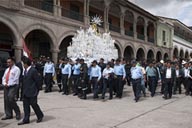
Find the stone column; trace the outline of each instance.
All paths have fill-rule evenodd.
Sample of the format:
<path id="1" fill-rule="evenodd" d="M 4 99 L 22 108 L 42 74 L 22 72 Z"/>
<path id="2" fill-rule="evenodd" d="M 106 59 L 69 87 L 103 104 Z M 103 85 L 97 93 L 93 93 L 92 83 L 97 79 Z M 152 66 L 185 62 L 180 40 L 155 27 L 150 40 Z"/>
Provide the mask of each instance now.
<path id="1" fill-rule="evenodd" d="M 54 16 L 57 16 L 57 0 L 53 0 L 53 12 Z"/>
<path id="2" fill-rule="evenodd" d="M 144 32 L 145 42 L 148 42 L 147 30 L 148 24 L 148 20 L 144 19 L 145 21 L 144 28 Z"/>
<path id="3" fill-rule="evenodd" d="M 57 0 L 57 12 L 59 17 L 63 16 L 62 15 L 62 12 L 61 14 L 62 10 L 62 7 L 60 1 L 61 0 Z"/>
<path id="4" fill-rule="evenodd" d="M 120 17 L 120 29 L 121 35 L 125 35 L 125 31 L 124 22 L 125 16 L 125 12 L 121 12 Z"/>
<path id="5" fill-rule="evenodd" d="M 22 7 L 26 4 L 24 4 L 24 0 L 20 0 L 20 4 Z"/>
<path id="6" fill-rule="evenodd" d="M 18 46 L 16 45 L 12 47 L 14 50 L 14 54 L 16 62 L 22 61 L 21 60 L 21 56 L 23 47 L 22 46 Z"/>
<path id="7" fill-rule="evenodd" d="M 154 31 L 153 29 L 154 33 L 154 45 L 158 46 L 157 45 L 157 25 L 158 24 L 154 23 Z"/>
<path id="8" fill-rule="evenodd" d="M 109 28 L 108 17 L 109 9 L 109 5 L 105 5 L 104 12 L 104 30 L 105 32 L 109 32 Z"/>
<path id="9" fill-rule="evenodd" d="M 85 27 L 88 27 L 90 23 L 89 10 L 89 2 L 91 1 L 87 0 L 84 0 L 84 23 Z"/>
<path id="10" fill-rule="evenodd" d="M 138 17 L 135 13 L 134 16 L 133 27 L 134 39 L 137 39 L 137 17 Z"/>
<path id="11" fill-rule="evenodd" d="M 52 49 L 54 50 L 51 50 L 52 55 L 52 59 L 54 62 L 56 64 L 58 60 L 58 53 L 61 51 L 57 49 Z"/>

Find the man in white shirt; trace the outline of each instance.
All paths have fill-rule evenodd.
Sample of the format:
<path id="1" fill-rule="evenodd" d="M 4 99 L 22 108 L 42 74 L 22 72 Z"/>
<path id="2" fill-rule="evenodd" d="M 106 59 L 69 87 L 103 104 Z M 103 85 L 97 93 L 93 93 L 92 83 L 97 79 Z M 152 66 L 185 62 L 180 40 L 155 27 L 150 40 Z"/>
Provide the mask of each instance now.
<path id="1" fill-rule="evenodd" d="M 14 110 L 16 114 L 16 119 L 19 120 L 20 120 L 20 110 L 16 102 L 15 97 L 17 92 L 19 81 L 20 73 L 20 69 L 16 66 L 15 65 L 15 60 L 12 58 L 8 58 L 7 61 L 8 68 L 6 69 L 4 74 L 2 78 L 2 83 L 4 87 L 4 105 L 5 113 L 5 117 L 2 118 L 2 120 L 12 119 L 13 117 L 13 113 L 12 111 Z"/>
<path id="2" fill-rule="evenodd" d="M 102 99 L 105 99 L 105 95 L 107 88 L 107 84 L 109 87 L 109 92 L 110 94 L 109 99 L 111 100 L 113 97 L 113 82 L 114 74 L 114 70 L 115 69 L 111 68 L 111 64 L 109 63 L 107 63 L 106 67 L 103 71 L 103 75 L 102 73 L 103 77 L 103 88 L 102 95 Z"/>
<path id="3" fill-rule="evenodd" d="M 171 62 L 169 59 L 167 62 L 167 67 L 165 69 L 163 75 L 164 73 L 163 79 L 165 83 L 164 93 L 164 97 L 163 98 L 165 99 L 172 98 L 172 95 L 173 85 L 175 81 L 176 74 L 175 69 L 171 67 Z"/>

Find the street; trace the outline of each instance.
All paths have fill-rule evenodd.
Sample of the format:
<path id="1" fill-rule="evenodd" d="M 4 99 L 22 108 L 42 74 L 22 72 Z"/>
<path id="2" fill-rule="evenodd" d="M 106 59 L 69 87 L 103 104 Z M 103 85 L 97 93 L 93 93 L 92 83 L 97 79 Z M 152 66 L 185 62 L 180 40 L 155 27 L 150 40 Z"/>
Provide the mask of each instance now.
<path id="1" fill-rule="evenodd" d="M 41 90 L 39 97 L 39 104 L 43 111 L 45 116 L 43 122 L 37 124 L 35 114 L 31 110 L 31 116 L 30 123 L 22 126 L 17 125 L 18 121 L 14 118 L 14 119 L 4 121 L 0 120 L 0 128 L 57 128 L 142 128 L 192 128 L 192 101 L 191 103 L 192 98 L 191 96 L 179 95 L 173 95 L 173 99 L 166 100 L 162 99 L 162 95 L 158 93 L 156 97 L 151 98 L 149 93 L 147 93 L 147 97 L 142 97 L 140 101 L 137 103 L 134 102 L 133 98 L 132 88 L 125 85 L 124 93 L 124 97 L 121 99 L 114 98 L 113 100 L 108 100 L 108 93 L 106 99 L 107 100 L 93 100 L 92 94 L 89 95 L 87 100 L 82 100 L 72 95 L 65 96 L 58 92 L 57 91 L 57 87 L 54 87 L 54 92 L 50 93 L 45 93 Z M 4 112 L 3 91 L 0 91 L 0 116 L 2 117 Z M 18 103 L 23 114 L 22 102 L 18 100 Z"/>

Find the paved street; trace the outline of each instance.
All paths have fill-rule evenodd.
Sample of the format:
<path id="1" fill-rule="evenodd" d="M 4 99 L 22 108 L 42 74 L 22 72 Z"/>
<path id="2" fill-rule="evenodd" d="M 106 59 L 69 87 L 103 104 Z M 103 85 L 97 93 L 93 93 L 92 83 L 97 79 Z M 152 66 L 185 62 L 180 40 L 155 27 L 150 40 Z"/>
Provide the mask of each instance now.
<path id="1" fill-rule="evenodd" d="M 156 96 L 153 98 L 149 97 L 149 93 L 147 98 L 143 98 L 137 103 L 133 102 L 133 97 L 132 88 L 126 86 L 123 98 L 103 101 L 101 100 L 93 100 L 91 95 L 89 95 L 88 100 L 81 100 L 71 95 L 67 96 L 64 96 L 57 92 L 56 87 L 54 93 L 47 93 L 41 92 L 39 98 L 39 103 L 45 115 L 43 122 L 38 124 L 36 122 L 36 117 L 32 110 L 31 123 L 26 125 L 20 126 L 17 125 L 18 121 L 17 122 L 15 118 L 11 120 L 1 121 L 0 119 L 0 128 L 35 128 L 33 127 L 40 128 L 142 128 L 192 128 L 192 101 L 191 103 L 192 97 L 183 95 L 174 95 L 172 99 L 168 100 L 163 100 L 161 95 Z M 0 116 L 3 116 L 3 91 L 0 91 Z M 18 103 L 23 113 L 22 102 L 19 101 Z"/>

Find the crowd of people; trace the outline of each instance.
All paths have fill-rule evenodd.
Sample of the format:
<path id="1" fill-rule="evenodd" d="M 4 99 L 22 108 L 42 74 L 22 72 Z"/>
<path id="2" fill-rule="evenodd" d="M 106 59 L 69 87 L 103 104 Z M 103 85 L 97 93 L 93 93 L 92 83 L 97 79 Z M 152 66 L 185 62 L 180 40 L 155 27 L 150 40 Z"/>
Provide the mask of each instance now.
<path id="1" fill-rule="evenodd" d="M 122 98 L 123 94 L 124 85 L 132 86 L 135 98 L 134 100 L 137 102 L 141 96 L 146 96 L 146 89 L 148 89 L 152 98 L 156 95 L 156 89 L 158 85 L 161 85 L 161 92 L 164 96 L 163 97 L 164 99 L 168 99 L 172 97 L 172 94 L 176 94 L 177 92 L 182 93 L 182 85 L 184 85 L 185 93 L 187 95 L 192 95 L 192 61 L 188 61 L 182 60 L 173 62 L 168 59 L 165 63 L 162 59 L 159 63 L 153 60 L 145 61 L 141 61 L 121 59 L 113 59 L 109 62 L 105 63 L 105 61 L 102 57 L 98 62 L 95 60 L 89 65 L 85 63 L 84 59 L 80 59 L 78 58 L 74 61 L 68 58 L 60 58 L 57 64 L 54 64 L 49 57 L 40 56 L 40 59 L 33 62 L 33 66 L 37 69 L 41 78 L 41 85 L 40 89 L 42 89 L 42 85 L 45 84 L 45 93 L 52 92 L 53 84 L 57 83 L 60 92 L 62 92 L 62 95 L 67 95 L 72 94 L 82 99 L 87 99 L 87 94 L 93 93 L 93 99 L 98 99 L 101 93 L 101 99 L 106 99 L 106 93 L 109 92 L 109 100 L 113 99 L 114 96 L 118 98 Z M 56 76 L 56 82 L 52 79 Z"/>
<path id="2" fill-rule="evenodd" d="M 98 63 L 96 59 L 90 64 L 85 63 L 85 59 L 80 59 L 78 58 L 74 61 L 68 58 L 60 58 L 57 64 L 56 64 L 48 57 L 41 56 L 39 60 L 36 59 L 32 61 L 26 57 L 21 57 L 21 62 L 15 63 L 15 60 L 13 58 L 9 58 L 7 61 L 8 68 L 6 69 L 3 77 L 2 78 L 2 83 L 4 87 L 4 93 L 5 115 L 2 120 L 12 119 L 13 115 L 12 110 L 14 110 L 16 114 L 16 120 L 21 118 L 20 110 L 16 102 L 18 100 L 23 101 L 24 117 L 22 121 L 18 125 L 29 123 L 30 111 L 30 105 L 33 108 L 37 116 L 37 123 L 41 122 L 44 116 L 44 115 L 37 103 L 37 98 L 39 91 L 44 89 L 44 93 L 48 93 L 52 92 L 53 85 L 56 84 L 58 85 L 59 92 L 62 92 L 62 95 L 67 95 L 72 94 L 82 99 L 87 99 L 87 94 L 93 93 L 93 99 L 106 99 L 106 93 L 110 93 L 108 99 L 112 100 L 114 96 L 120 99 L 124 96 L 124 85 L 132 86 L 134 94 L 134 98 L 135 102 L 139 101 L 140 97 L 146 97 L 146 89 L 148 89 L 151 97 L 157 96 L 156 91 L 158 85 L 161 85 L 161 92 L 165 100 L 172 98 L 172 94 L 181 94 L 183 90 L 185 94 L 192 96 L 192 60 L 173 61 L 168 60 L 165 62 L 162 60 L 158 62 L 151 60 L 147 62 L 145 61 L 141 61 L 121 59 L 112 60 L 106 63 L 102 57 Z M 42 86 L 45 85 L 45 88 Z M 101 94 L 101 97 L 98 95 Z"/>

